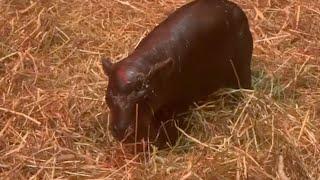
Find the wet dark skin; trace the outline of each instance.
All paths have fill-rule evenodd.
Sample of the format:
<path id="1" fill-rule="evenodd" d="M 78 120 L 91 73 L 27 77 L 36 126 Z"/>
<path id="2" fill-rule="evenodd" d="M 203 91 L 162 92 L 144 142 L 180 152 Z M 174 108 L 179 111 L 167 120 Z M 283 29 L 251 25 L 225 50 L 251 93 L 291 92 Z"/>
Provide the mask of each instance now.
<path id="1" fill-rule="evenodd" d="M 178 9 L 146 36 L 128 57 L 116 63 L 112 63 L 107 57 L 102 60 L 103 69 L 109 80 L 106 97 L 106 101 L 109 108 L 111 121 L 110 128 L 115 138 L 127 143 L 144 140 L 160 146 L 167 142 L 174 143 L 176 139 L 176 131 L 171 122 L 166 126 L 162 126 L 177 113 L 182 111 L 193 102 L 207 96 L 220 88 L 251 88 L 251 72 L 250 68 L 253 44 L 247 18 L 243 11 L 234 3 L 224 0 L 196 0 Z"/>

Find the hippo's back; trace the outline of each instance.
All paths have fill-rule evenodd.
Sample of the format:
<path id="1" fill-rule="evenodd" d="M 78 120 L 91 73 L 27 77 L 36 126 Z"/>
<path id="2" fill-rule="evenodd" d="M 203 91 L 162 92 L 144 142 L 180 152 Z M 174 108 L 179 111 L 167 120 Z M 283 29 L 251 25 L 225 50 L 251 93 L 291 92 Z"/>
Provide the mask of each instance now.
<path id="1" fill-rule="evenodd" d="M 169 97 L 168 103 L 183 101 L 193 101 L 214 91 L 219 88 L 228 87 L 238 87 L 238 80 L 235 71 L 239 71 L 240 75 L 243 68 L 250 69 L 250 65 L 252 49 L 252 38 L 248 26 L 247 18 L 242 10 L 235 4 L 226 0 L 196 0 L 178 9 L 165 20 L 161 23 L 144 38 L 133 53 L 131 58 L 138 63 L 145 72 L 148 73 L 148 68 L 161 61 L 171 58 L 174 60 L 175 70 L 171 78 L 166 81 L 167 84 L 163 87 L 162 91 L 168 91 Z M 240 52 L 241 47 L 245 52 Z"/>
<path id="2" fill-rule="evenodd" d="M 223 0 L 197 0 L 179 8 L 150 32 L 138 45 L 134 53 L 140 56 L 142 52 L 157 55 L 159 58 L 155 57 L 156 61 L 162 58 L 162 56 L 181 56 L 183 52 L 176 50 L 184 50 L 189 52 L 194 48 L 201 46 L 204 46 L 216 39 L 216 44 L 223 41 L 221 38 L 226 37 L 225 35 L 230 27 L 229 21 L 230 21 L 229 15 L 231 10 L 237 6 L 233 3 Z M 153 60 L 146 58 L 148 62 Z"/>

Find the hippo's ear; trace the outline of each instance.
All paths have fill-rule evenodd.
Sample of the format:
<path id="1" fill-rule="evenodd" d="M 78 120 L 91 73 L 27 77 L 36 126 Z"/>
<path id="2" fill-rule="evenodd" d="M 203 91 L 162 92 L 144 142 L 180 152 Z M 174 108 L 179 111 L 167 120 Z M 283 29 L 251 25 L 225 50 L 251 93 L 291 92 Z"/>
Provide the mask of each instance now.
<path id="1" fill-rule="evenodd" d="M 155 65 L 149 72 L 147 76 L 148 79 L 156 77 L 159 75 L 164 76 L 169 76 L 173 73 L 175 66 L 174 60 L 171 57 L 163 61 L 156 64 Z"/>
<path id="2" fill-rule="evenodd" d="M 101 60 L 103 69 L 105 74 L 108 76 L 111 74 L 113 68 L 113 64 L 109 58 L 102 58 Z"/>

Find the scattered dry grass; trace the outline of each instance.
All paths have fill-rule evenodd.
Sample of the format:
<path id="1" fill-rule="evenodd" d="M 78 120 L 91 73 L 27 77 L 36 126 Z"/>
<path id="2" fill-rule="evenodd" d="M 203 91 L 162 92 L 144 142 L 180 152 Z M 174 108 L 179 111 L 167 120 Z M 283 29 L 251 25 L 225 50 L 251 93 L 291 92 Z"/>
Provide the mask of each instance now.
<path id="1" fill-rule="evenodd" d="M 107 128 L 107 108 L 104 102 L 104 94 L 107 83 L 100 66 L 100 56 L 108 56 L 117 61 L 129 54 L 144 35 L 176 8 L 184 4 L 186 0 L 137 0 L 133 1 L 113 0 L 102 1 L 98 0 L 39 0 L 35 1 L 21 0 L 1 0 L 0 5 L 0 161 L 0 177 L 7 179 L 97 178 L 112 179 L 266 179 L 320 179 L 320 173 L 320 66 L 320 3 L 316 0 L 301 1 L 257 0 L 235 0 L 244 8 L 248 15 L 255 41 L 253 64 L 255 91 L 235 92 L 231 90 L 217 92 L 218 98 L 201 106 L 196 105 L 191 109 L 188 118 L 192 126 L 190 132 L 182 132 L 178 144 L 170 150 L 156 151 L 148 157 L 144 154 L 133 155 L 123 152 L 121 145 L 112 139 Z"/>

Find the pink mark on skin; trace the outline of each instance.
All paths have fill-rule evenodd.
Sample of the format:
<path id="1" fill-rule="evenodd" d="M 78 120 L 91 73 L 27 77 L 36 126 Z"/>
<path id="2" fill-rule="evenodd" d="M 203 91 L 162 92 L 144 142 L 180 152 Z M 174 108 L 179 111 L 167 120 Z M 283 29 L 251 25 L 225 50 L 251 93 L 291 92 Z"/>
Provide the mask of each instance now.
<path id="1" fill-rule="evenodd" d="M 123 67 L 121 66 L 117 71 L 117 77 L 119 77 L 120 81 L 123 83 L 130 83 L 130 77 L 135 73 L 131 70 L 129 70 L 125 67 Z"/>

